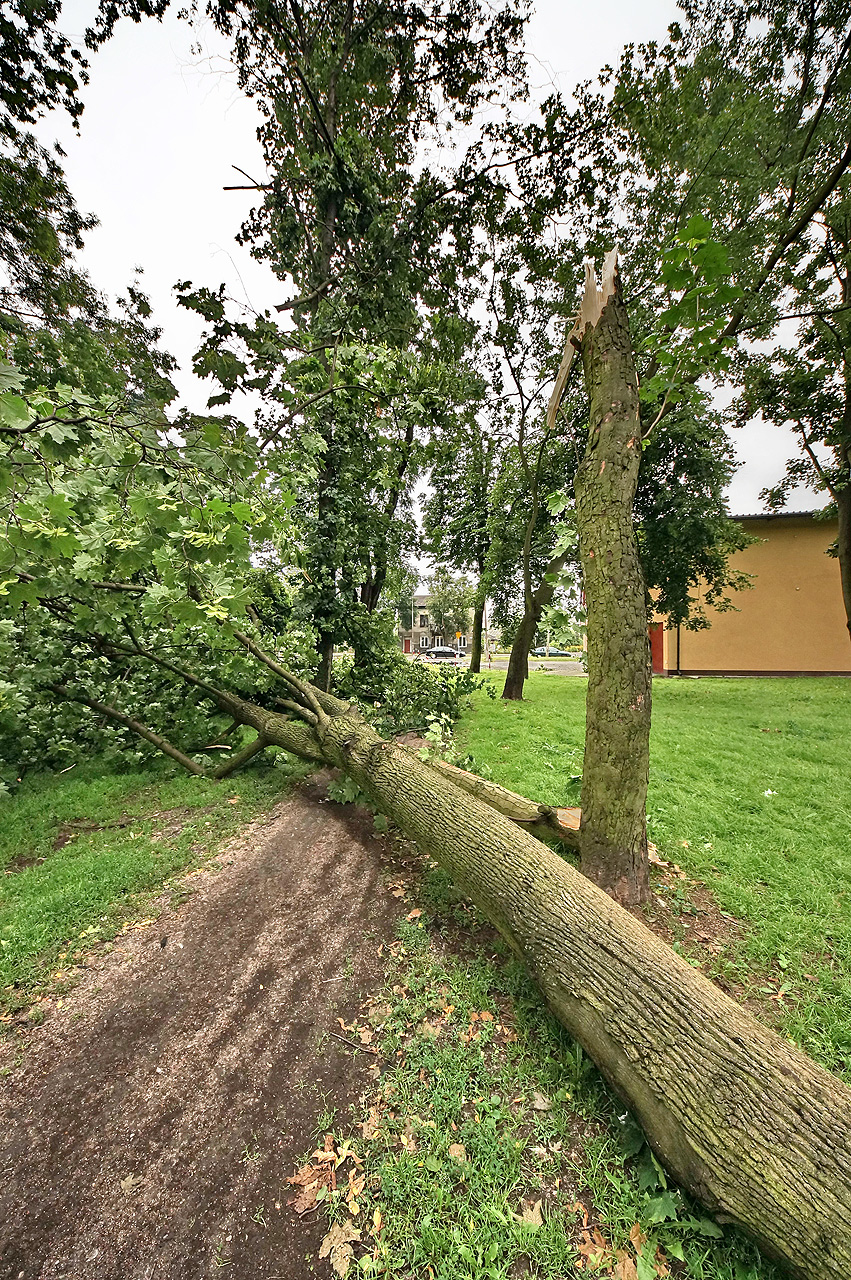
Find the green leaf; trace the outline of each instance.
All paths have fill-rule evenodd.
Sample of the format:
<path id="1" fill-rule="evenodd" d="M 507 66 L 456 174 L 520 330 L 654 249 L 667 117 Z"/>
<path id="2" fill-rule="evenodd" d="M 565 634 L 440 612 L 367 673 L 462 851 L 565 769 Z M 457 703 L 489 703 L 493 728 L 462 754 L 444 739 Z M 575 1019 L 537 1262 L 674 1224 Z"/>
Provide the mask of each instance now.
<path id="1" fill-rule="evenodd" d="M 656 1196 L 647 1200 L 643 1217 L 649 1222 L 656 1223 L 678 1219 L 680 1204 L 678 1197 L 672 1191 L 665 1191 Z"/>

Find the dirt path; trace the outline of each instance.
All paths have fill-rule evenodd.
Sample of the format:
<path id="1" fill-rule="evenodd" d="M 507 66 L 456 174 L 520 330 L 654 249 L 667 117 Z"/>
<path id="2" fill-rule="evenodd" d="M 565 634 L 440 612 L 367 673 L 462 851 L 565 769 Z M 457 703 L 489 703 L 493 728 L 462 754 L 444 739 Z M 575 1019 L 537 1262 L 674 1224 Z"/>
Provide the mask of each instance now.
<path id="1" fill-rule="evenodd" d="M 394 933 L 401 906 L 383 885 L 382 865 L 391 856 L 364 814 L 318 799 L 324 793 L 312 784 L 247 829 L 220 857 L 223 867 L 193 876 L 194 896 L 144 929 L 129 933 L 100 959 L 58 1010 L 33 1032 L 23 1065 L 4 1079 L 0 1101 L 0 1278 L 6 1280 L 179 1280 L 216 1275 L 232 1280 L 303 1280 L 325 1227 L 315 1214 L 299 1221 L 285 1203 L 292 1190 L 284 1181 L 310 1142 L 325 1093 L 340 1108 L 365 1088 L 367 1055 L 352 1056 L 328 1034 L 379 975 L 378 945 Z"/>

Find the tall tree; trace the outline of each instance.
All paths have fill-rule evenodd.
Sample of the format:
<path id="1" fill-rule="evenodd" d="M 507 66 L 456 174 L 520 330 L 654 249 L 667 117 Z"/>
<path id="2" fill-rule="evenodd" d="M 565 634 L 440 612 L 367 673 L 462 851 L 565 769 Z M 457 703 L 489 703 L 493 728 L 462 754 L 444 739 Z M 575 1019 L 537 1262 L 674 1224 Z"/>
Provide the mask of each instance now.
<path id="1" fill-rule="evenodd" d="M 452 176 L 443 179 L 420 162 L 427 144 L 441 152 L 446 128 L 468 124 L 477 108 L 495 96 L 524 92 L 522 49 L 523 7 L 511 0 L 494 9 L 476 0 L 447 9 L 440 3 L 406 8 L 380 0 L 334 0 L 329 4 L 284 0 L 262 7 L 226 0 L 211 7 L 216 23 L 232 39 L 241 87 L 257 101 L 263 120 L 259 133 L 266 157 L 269 180 L 255 184 L 264 197 L 243 228 L 242 238 L 293 290 L 278 308 L 287 324 L 275 326 L 267 316 L 238 328 L 216 314 L 217 299 L 191 300 L 214 321 L 210 340 L 199 358 L 216 376 L 225 375 L 225 393 L 246 384 L 267 397 L 268 434 L 298 450 L 303 438 L 316 463 L 311 495 L 302 487 L 306 571 L 318 637 L 320 686 L 327 686 L 335 638 L 355 599 L 371 610 L 379 597 L 387 570 L 374 563 L 388 544 L 386 523 L 356 519 L 350 503 L 363 484 L 353 483 L 350 460 L 358 451 L 367 462 L 393 408 L 345 356 L 357 346 L 364 366 L 377 346 L 414 357 L 423 367 L 454 363 L 458 339 L 445 319 L 448 300 L 466 288 L 459 265 L 462 192 Z M 416 475 L 417 451 L 439 410 L 425 392 L 411 397 L 397 429 L 390 466 L 372 469 L 382 495 L 370 495 L 390 523 Z M 354 546 L 355 571 L 339 549 Z M 366 549 L 360 539 L 369 528 L 374 534 Z M 236 338 L 243 344 L 238 354 L 227 346 Z M 222 368 L 223 350 L 233 358 Z"/>
<path id="2" fill-rule="evenodd" d="M 436 560 L 461 572 L 472 570 L 476 576 L 470 651 L 470 671 L 477 674 L 481 668 L 483 620 L 490 580 L 489 569 L 492 540 L 492 500 L 500 450 L 498 438 L 484 427 L 476 414 L 459 421 L 460 439 L 453 434 L 437 441 L 430 469 L 430 492 L 423 506 L 424 529 L 427 548 Z"/>

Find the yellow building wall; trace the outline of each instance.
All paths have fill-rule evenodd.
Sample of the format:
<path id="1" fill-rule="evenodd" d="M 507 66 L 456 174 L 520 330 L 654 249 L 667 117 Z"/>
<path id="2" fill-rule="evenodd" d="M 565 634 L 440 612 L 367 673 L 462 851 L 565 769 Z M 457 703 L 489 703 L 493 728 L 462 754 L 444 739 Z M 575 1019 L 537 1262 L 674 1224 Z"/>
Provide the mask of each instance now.
<path id="1" fill-rule="evenodd" d="M 695 632 L 679 628 L 679 665 L 677 661 L 677 628 L 665 631 L 665 667 L 668 672 L 701 673 L 851 673 L 851 649 L 843 605 L 838 561 L 824 553 L 837 536 L 837 521 L 816 521 L 811 516 L 743 519 L 746 530 L 761 540 L 733 556 L 732 566 L 754 576 L 752 588 L 731 595 L 736 611 L 720 612 L 708 608 L 709 629 Z"/>

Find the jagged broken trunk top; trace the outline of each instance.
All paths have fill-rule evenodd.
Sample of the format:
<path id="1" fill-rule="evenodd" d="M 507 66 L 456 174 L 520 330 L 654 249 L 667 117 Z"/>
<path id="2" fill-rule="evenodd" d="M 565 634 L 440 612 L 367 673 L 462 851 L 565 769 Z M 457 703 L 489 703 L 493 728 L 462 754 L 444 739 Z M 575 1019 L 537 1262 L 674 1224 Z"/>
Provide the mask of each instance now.
<path id="1" fill-rule="evenodd" d="M 586 291 L 572 339 L 581 351 L 590 406 L 588 443 L 575 480 L 576 514 L 587 611 L 588 675 L 585 749 L 581 798 L 582 822 L 580 841 L 583 873 L 621 903 L 632 906 L 647 899 L 649 888 L 645 807 L 648 780 L 651 701 L 651 676 L 644 582 L 633 524 L 633 505 L 641 454 L 638 384 L 627 318 L 618 283 L 616 253 L 611 253 L 604 266 L 602 288 L 598 292 L 591 268 L 587 268 Z"/>

